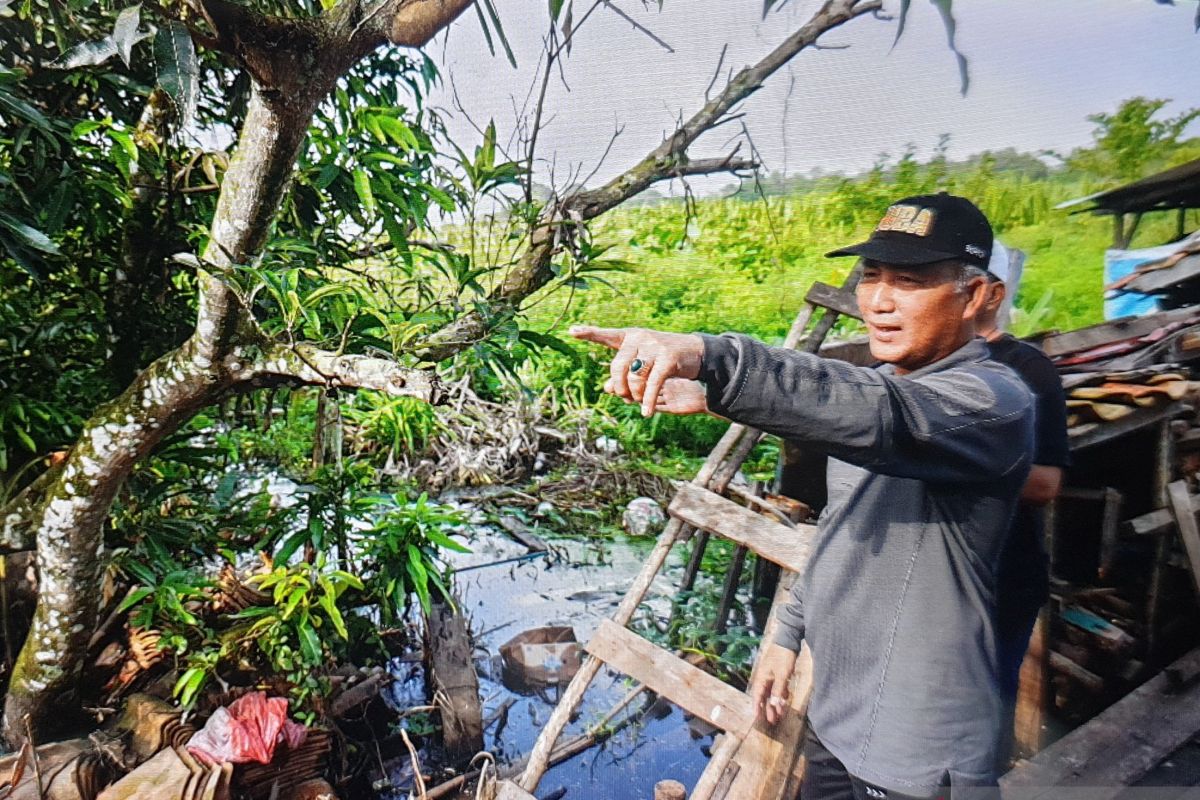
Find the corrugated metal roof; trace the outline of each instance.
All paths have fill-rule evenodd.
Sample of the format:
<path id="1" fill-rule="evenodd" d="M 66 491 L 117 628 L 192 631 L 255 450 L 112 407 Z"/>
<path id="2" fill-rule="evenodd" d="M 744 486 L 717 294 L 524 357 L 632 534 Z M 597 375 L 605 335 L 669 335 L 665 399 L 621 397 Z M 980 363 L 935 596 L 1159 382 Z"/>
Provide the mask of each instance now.
<path id="1" fill-rule="evenodd" d="M 1200 208 L 1200 159 L 1192 161 L 1119 187 L 1065 202 L 1056 207 L 1061 209 L 1091 203 L 1090 207 L 1078 210 L 1109 214 L 1132 213 L 1166 209 L 1189 208 Z"/>

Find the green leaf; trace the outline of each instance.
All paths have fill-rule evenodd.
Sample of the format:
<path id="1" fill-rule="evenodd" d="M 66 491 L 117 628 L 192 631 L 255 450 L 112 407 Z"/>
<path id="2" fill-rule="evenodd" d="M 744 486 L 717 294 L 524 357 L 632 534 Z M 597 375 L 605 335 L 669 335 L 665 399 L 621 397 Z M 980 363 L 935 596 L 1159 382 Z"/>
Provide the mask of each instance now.
<path id="1" fill-rule="evenodd" d="M 197 667 L 189 667 L 180 677 L 174 686 L 173 693 L 184 706 L 189 706 L 198 691 L 206 681 L 208 676 L 207 670 Z"/>
<path id="2" fill-rule="evenodd" d="M 123 565 L 123 570 L 134 576 L 137 580 L 146 585 L 153 586 L 157 584 L 157 577 L 153 571 L 146 565 L 136 561 L 126 561 Z"/>
<path id="3" fill-rule="evenodd" d="M 281 618 L 285 619 L 289 618 L 303 600 L 306 598 L 307 592 L 304 587 L 296 587 L 291 593 L 281 613 Z"/>
<path id="4" fill-rule="evenodd" d="M 37 453 L 37 445 L 24 428 L 14 425 L 11 429 L 21 443 L 30 453 Z"/>
<path id="5" fill-rule="evenodd" d="M 298 631 L 302 653 L 308 664 L 313 665 L 319 664 L 322 660 L 320 640 L 311 624 L 304 623 L 298 627 Z"/>
<path id="6" fill-rule="evenodd" d="M 159 85 L 175 103 L 179 116 L 181 129 L 189 127 L 194 117 L 197 102 L 199 79 L 199 67 L 192 39 L 185 25 L 177 20 L 170 20 L 158 30 L 154 43 L 154 52 L 157 68 Z"/>
<path id="7" fill-rule="evenodd" d="M 455 209 L 455 203 L 446 192 L 436 187 L 429 185 L 422 185 L 425 191 L 437 204 L 441 208 L 448 213 L 452 213 Z"/>
<path id="8" fill-rule="evenodd" d="M 110 37 L 114 44 L 117 52 L 126 66 L 130 66 L 132 48 L 136 43 L 149 36 L 149 32 L 139 34 L 141 4 L 140 3 L 122 10 L 119 14 Z"/>
<path id="9" fill-rule="evenodd" d="M 344 639 L 348 639 L 348 632 L 342 615 L 336 605 L 336 592 L 329 578 L 325 576 L 320 576 L 319 581 L 324 591 L 319 597 L 318 602 L 325 611 L 338 634 Z"/>
<path id="10" fill-rule="evenodd" d="M 478 155 L 477 162 L 477 167 L 491 171 L 495 164 L 496 130 L 494 120 L 489 120 L 489 123 L 484 132 L 483 142 Z"/>
<path id="11" fill-rule="evenodd" d="M 15 217 L 8 216 L 5 212 L 0 211 L 0 224 L 12 232 L 23 245 L 51 255 L 61 255 L 59 248 L 50 238 L 40 230 L 31 227 Z"/>
<path id="12" fill-rule="evenodd" d="M 435 529 L 430 529 L 427 533 L 428 539 L 434 544 L 445 549 L 460 553 L 469 553 L 472 551 L 468 547 L 450 538 L 450 537 Z"/>
<path id="13" fill-rule="evenodd" d="M 429 575 L 423 563 L 424 557 L 420 550 L 413 544 L 407 545 L 408 560 L 406 564 L 406 568 L 413 582 L 413 587 L 417 594 L 422 607 L 428 614 L 430 608 L 430 595 L 428 589 Z"/>
<path id="14" fill-rule="evenodd" d="M 291 557 L 309 538 L 309 532 L 306 528 L 294 532 L 286 538 L 275 555 L 274 559 L 276 563 L 286 563 Z"/>
<path id="15" fill-rule="evenodd" d="M 369 216 L 374 216 L 376 207 L 376 202 L 371 188 L 371 184 L 369 176 L 363 169 L 359 168 L 354 170 L 353 177 L 355 190 L 365 210 Z"/>
<path id="16" fill-rule="evenodd" d="M 153 589 L 149 587 L 141 587 L 132 591 L 119 606 L 117 612 L 123 612 L 136 605 L 147 597 L 153 594 Z"/>
<path id="17" fill-rule="evenodd" d="M 505 52 L 508 60 L 513 67 L 517 68 L 517 63 L 505 33 L 493 0 L 483 0 L 482 4 L 485 8 L 498 37 Z"/>
<path id="18" fill-rule="evenodd" d="M 18 98 L 3 88 L 0 88 L 0 112 L 9 114 L 9 115 L 26 121 L 45 131 L 50 131 L 49 120 L 39 111 L 28 103 Z"/>
<path id="19" fill-rule="evenodd" d="M 564 4 L 564 0 L 549 0 L 549 5 L 550 17 L 552 22 L 557 22 L 563 6 Z"/>

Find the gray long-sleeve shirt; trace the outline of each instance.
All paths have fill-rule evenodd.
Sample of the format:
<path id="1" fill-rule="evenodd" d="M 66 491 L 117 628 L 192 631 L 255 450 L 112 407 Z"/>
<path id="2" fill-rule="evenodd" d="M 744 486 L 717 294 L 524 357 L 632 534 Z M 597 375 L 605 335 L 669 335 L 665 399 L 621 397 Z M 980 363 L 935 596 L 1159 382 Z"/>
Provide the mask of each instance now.
<path id="1" fill-rule="evenodd" d="M 701 373 L 710 410 L 781 437 L 813 445 L 829 453 L 829 501 L 820 519 L 807 570 L 796 583 L 790 604 L 779 610 L 780 644 L 796 651 L 805 639 L 813 652 L 814 688 L 808 712 L 815 734 L 855 777 L 906 794 L 932 793 L 947 777 L 954 786 L 991 783 L 1003 714 L 994 626 L 996 571 L 1011 517 L 1031 463 L 1034 415 L 1029 391 L 1010 369 L 990 360 L 983 340 L 975 339 L 939 362 L 900 377 L 889 367 L 869 369 L 765 345 L 742 335 L 703 336 L 705 350 Z"/>

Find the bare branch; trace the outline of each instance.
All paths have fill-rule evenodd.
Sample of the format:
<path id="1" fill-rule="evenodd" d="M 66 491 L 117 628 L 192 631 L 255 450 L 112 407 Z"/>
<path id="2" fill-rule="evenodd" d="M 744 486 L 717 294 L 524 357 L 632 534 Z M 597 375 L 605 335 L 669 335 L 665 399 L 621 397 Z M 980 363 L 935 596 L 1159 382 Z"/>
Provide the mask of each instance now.
<path id="1" fill-rule="evenodd" d="M 432 403 L 440 399 L 440 384 L 433 372 L 405 367 L 392 360 L 361 355 L 341 355 L 306 344 L 291 346 L 281 344 L 267 349 L 256 363 L 249 366 L 242 376 L 244 382 L 266 383 L 277 382 L 283 383 L 294 382 L 317 385 L 371 389 L 394 395 L 411 396 Z"/>
<path id="2" fill-rule="evenodd" d="M 689 161 L 686 150 L 698 137 L 723 121 L 733 107 L 759 89 L 765 80 L 803 50 L 815 44 L 821 35 L 857 17 L 878 12 L 882 0 L 826 0 L 807 22 L 759 62 L 738 72 L 721 91 L 637 164 L 600 188 L 572 193 L 557 204 L 550 204 L 529 237 L 529 245 L 519 262 L 489 295 L 487 313 L 491 323 L 478 311 L 469 312 L 430 337 L 418 352 L 424 360 L 439 361 L 451 356 L 485 336 L 495 320 L 511 318 L 524 300 L 553 279 L 552 259 L 560 251 L 564 228 L 584 223 L 622 203 L 658 181 L 688 175 L 754 168 L 754 161 L 735 161 L 731 158 Z"/>
<path id="3" fill-rule="evenodd" d="M 604 6 L 617 14 L 628 22 L 637 30 L 643 33 L 660 46 L 670 53 L 674 54 L 675 50 L 667 43 L 646 27 L 640 24 L 628 14 L 615 5 L 609 0 L 604 0 Z"/>

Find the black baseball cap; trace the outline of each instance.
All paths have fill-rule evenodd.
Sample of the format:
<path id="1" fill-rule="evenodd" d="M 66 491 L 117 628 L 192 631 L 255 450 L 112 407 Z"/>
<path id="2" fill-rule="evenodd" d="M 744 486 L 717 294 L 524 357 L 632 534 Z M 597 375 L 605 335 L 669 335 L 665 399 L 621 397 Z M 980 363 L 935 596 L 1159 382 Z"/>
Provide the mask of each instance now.
<path id="1" fill-rule="evenodd" d="M 952 259 L 987 269 L 993 245 L 993 234 L 991 226 L 984 214 L 968 199 L 942 192 L 937 194 L 908 197 L 892 204 L 867 241 L 828 252 L 827 257 L 855 255 L 883 263 L 901 266 L 917 266 Z"/>

